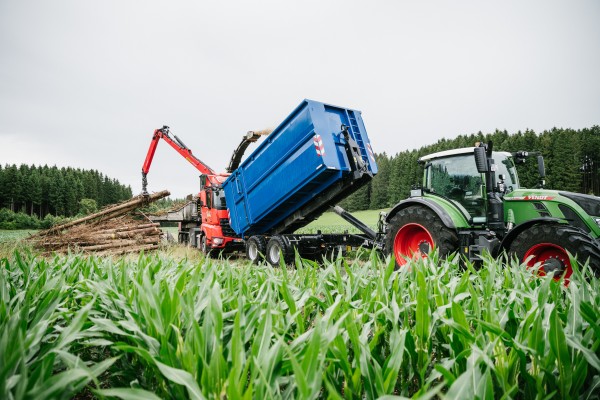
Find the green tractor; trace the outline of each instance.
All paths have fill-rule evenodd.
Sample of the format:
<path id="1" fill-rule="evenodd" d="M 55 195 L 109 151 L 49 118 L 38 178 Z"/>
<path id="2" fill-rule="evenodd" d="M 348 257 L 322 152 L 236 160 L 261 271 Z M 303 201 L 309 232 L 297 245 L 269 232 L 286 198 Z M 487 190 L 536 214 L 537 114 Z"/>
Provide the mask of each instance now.
<path id="1" fill-rule="evenodd" d="M 386 231 L 384 248 L 388 254 L 394 255 L 398 266 L 403 266 L 411 257 L 426 257 L 434 245 L 443 257 L 458 250 L 467 260 L 477 262 L 485 250 L 495 257 L 505 252 L 532 267 L 539 263 L 539 274 L 554 274 L 555 278 L 563 276 L 567 283 L 572 271 L 568 252 L 577 257 L 581 263 L 588 261 L 595 272 L 600 273 L 600 197 L 543 188 L 545 175 L 543 158 L 538 156 L 540 184 L 538 189 L 520 188 L 515 162 L 523 162 L 530 155 L 526 152 L 509 153 L 492 151 L 492 143 L 472 147 L 440 152 L 422 157 L 418 160 L 424 167 L 422 187 L 411 191 L 411 196 L 394 207 L 385 218 Z"/>

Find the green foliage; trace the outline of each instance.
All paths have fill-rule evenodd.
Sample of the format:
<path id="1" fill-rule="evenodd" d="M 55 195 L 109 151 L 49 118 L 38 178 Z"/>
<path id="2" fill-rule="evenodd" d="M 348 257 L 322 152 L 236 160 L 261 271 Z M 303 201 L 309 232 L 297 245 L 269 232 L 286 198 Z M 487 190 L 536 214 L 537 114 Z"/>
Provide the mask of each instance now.
<path id="1" fill-rule="evenodd" d="M 56 217 L 48 213 L 41 221 L 36 215 L 32 216 L 21 212 L 14 212 L 4 208 L 0 208 L 0 230 L 46 229 L 56 224 L 63 223 L 69 219 L 62 217 Z"/>
<path id="2" fill-rule="evenodd" d="M 538 278 L 522 265 L 487 259 L 479 271 L 468 265 L 464 271 L 457 266 L 457 259 L 439 260 L 436 254 L 396 271 L 392 260 L 382 261 L 373 251 L 364 262 L 331 261 L 322 266 L 297 258 L 295 269 L 281 269 L 205 259 L 196 262 L 141 255 L 137 260 L 88 258 L 76 255 L 43 259 L 29 253 L 18 252 L 0 261 L 0 398 L 70 398 L 85 389 L 101 396 L 127 398 L 376 398 L 384 396 L 470 398 L 586 398 L 597 393 L 600 376 L 600 280 L 586 268 L 576 269 L 568 288 L 550 278 Z"/>
<path id="3" fill-rule="evenodd" d="M 68 219 L 63 217 L 58 216 L 54 216 L 51 214 L 47 214 L 44 218 L 40 223 L 40 229 L 47 229 L 55 225 L 61 224 L 68 221 Z"/>
<path id="4" fill-rule="evenodd" d="M 15 229 L 39 229 L 40 225 L 40 221 L 36 218 L 23 213 L 15 213 L 7 209 L 0 209 L 0 229 L 10 230 Z"/>
<path id="5" fill-rule="evenodd" d="M 84 216 L 94 213 L 98 211 L 98 206 L 96 201 L 97 200 L 84 198 L 79 201 L 79 214 L 80 214 Z"/>
<path id="6" fill-rule="evenodd" d="M 158 213 L 162 211 L 174 209 L 184 206 L 190 199 L 173 199 L 169 197 L 168 198 L 164 198 L 157 201 L 151 203 L 141 209 L 142 212 L 151 214 L 154 213 Z"/>
<path id="7" fill-rule="evenodd" d="M 85 170 L 70 168 L 62 168 L 43 166 L 30 166 L 23 164 L 21 166 L 11 165 L 0 166 L 0 208 L 6 208 L 15 212 L 21 212 L 42 219 L 48 214 L 72 217 L 85 210 L 80 210 L 82 198 L 95 200 L 98 208 L 131 198 L 132 194 L 130 187 L 122 185 L 116 180 L 107 177 L 95 170 Z"/>

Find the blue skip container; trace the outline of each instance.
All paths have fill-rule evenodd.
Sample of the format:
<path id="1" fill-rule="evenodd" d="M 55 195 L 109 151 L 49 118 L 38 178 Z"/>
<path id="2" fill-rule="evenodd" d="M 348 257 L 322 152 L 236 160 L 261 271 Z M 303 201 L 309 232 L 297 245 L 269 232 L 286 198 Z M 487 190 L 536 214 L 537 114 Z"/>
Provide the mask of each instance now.
<path id="1" fill-rule="evenodd" d="M 257 148 L 229 177 L 223 184 L 232 229 L 243 237 L 259 234 L 284 234 L 291 233 L 308 224 L 330 208 L 368 182 L 377 172 L 376 161 L 359 111 L 334 106 L 311 100 L 304 100 Z"/>

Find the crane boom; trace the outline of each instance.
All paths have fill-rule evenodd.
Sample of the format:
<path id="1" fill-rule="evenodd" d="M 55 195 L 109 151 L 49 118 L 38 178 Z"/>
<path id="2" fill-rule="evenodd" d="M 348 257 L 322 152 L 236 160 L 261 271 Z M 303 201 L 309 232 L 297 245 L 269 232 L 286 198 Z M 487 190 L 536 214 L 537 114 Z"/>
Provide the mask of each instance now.
<path id="1" fill-rule="evenodd" d="M 217 175 L 215 171 L 192 154 L 192 151 L 175 135 L 171 136 L 168 125 L 155 130 L 144 162 L 142 168 L 142 193 L 147 194 L 147 177 L 159 140 L 162 139 L 166 142 L 189 162 L 199 171 L 203 174 L 210 176 Z"/>

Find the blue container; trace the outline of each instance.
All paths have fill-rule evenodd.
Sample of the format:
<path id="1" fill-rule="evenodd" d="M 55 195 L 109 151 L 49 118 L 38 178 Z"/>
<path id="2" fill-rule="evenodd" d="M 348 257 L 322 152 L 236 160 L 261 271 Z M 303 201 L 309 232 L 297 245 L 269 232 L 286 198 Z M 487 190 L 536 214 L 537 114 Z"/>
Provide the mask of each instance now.
<path id="1" fill-rule="evenodd" d="M 377 167 L 372 149 L 359 111 L 334 106 L 310 100 L 304 100 L 258 147 L 223 184 L 226 199 L 230 214 L 230 225 L 236 233 L 243 236 L 258 234 L 274 234 L 291 233 L 310 222 L 366 183 L 377 173 Z"/>

